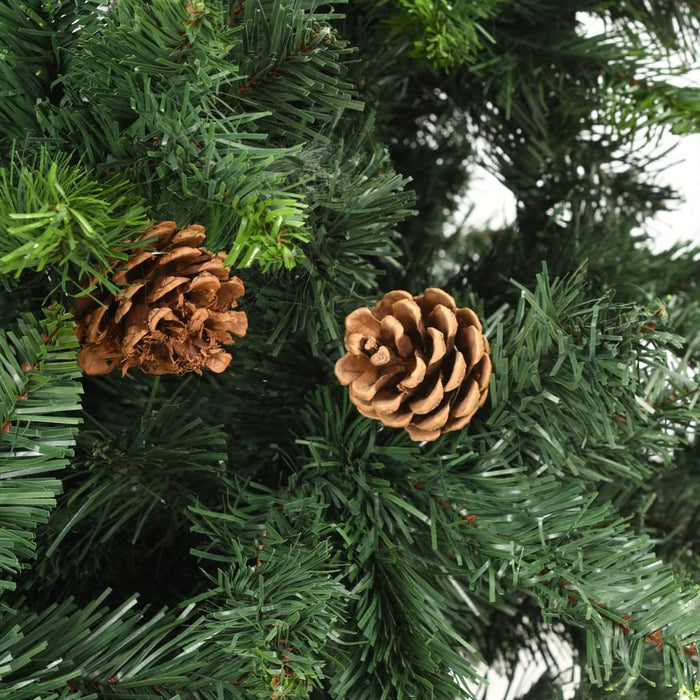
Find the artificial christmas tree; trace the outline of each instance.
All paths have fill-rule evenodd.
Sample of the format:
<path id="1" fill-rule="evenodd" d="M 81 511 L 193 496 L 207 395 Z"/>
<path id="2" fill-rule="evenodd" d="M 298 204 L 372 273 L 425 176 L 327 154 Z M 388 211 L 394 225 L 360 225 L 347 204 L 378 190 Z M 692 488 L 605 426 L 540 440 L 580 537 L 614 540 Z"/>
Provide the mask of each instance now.
<path id="1" fill-rule="evenodd" d="M 573 650 L 568 660 L 550 658 L 548 671 L 523 698 L 561 698 L 562 663 L 579 670 L 576 698 L 676 698 L 680 689 L 695 695 L 700 624 L 697 466 L 699 303 L 696 247 L 654 253 L 640 226 L 674 197 L 653 178 L 654 159 L 639 146 L 667 128 L 680 133 L 698 130 L 697 91 L 673 83 L 668 52 L 693 60 L 700 15 L 695 1 L 492 0 L 482 2 L 364 0 L 332 6 L 305 0 L 8 0 L 0 5 L 0 653 L 0 698 L 10 700 L 297 698 L 348 700 L 468 699 L 483 682 L 484 663 L 509 674 L 521 652 L 560 640 Z M 341 380 L 356 339 L 344 336 L 344 319 L 371 314 L 411 321 L 394 302 L 443 290 L 420 318 L 445 338 L 463 355 L 464 426 L 447 433 L 450 417 L 413 436 L 358 412 Z M 500 178 L 517 200 L 515 221 L 492 231 L 451 220 L 478 161 Z M 113 353 L 117 369 L 150 360 L 156 346 L 161 374 L 133 371 L 88 375 L 89 359 Z M 179 231 L 186 231 L 189 267 L 164 262 Z M 238 330 L 234 360 L 205 366 Z M 392 332 L 388 364 L 410 355 L 406 342 Z M 374 324 L 361 349 L 383 363 Z M 451 386 L 456 353 L 433 368 Z M 232 327 L 186 324 L 233 313 Z M 149 315 L 133 316 L 124 291 L 132 290 Z M 141 235 L 154 222 L 167 222 L 164 240 Z M 597 35 L 583 32 L 586 16 L 605 24 Z M 242 290 L 248 329 L 232 305 Z M 440 341 L 434 331 L 421 353 L 432 356 Z"/>

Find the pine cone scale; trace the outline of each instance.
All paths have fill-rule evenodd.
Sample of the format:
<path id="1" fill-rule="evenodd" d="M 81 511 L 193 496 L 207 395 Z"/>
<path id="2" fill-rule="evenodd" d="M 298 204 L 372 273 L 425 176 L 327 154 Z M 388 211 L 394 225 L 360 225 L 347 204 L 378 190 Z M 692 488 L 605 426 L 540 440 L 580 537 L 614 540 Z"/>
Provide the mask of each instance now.
<path id="1" fill-rule="evenodd" d="M 442 334 L 446 346 L 451 346 L 454 340 L 458 327 L 457 320 L 453 311 L 439 303 L 428 316 L 428 323 Z"/>
<path id="2" fill-rule="evenodd" d="M 172 245 L 198 249 L 206 238 L 206 232 L 204 227 L 200 225 L 189 225 L 186 229 L 182 229 L 175 234 L 170 240 Z"/>
<path id="3" fill-rule="evenodd" d="M 159 277 L 153 284 L 149 285 L 149 288 L 145 296 L 145 300 L 147 304 L 151 304 L 183 284 L 190 281 L 188 277 L 183 277 L 167 276 L 165 277 Z"/>
<path id="4" fill-rule="evenodd" d="M 467 371 L 467 364 L 462 352 L 455 350 L 454 357 L 454 361 L 447 381 L 445 382 L 444 387 L 445 392 L 451 392 L 462 384 Z"/>
<path id="5" fill-rule="evenodd" d="M 371 405 L 374 411 L 379 414 L 388 414 L 390 415 L 396 413 L 399 409 L 403 400 L 401 395 L 390 389 L 385 388 L 377 392 L 374 398 L 371 402 Z"/>
<path id="6" fill-rule="evenodd" d="M 436 429 L 428 431 L 424 431 L 412 424 L 408 424 L 405 429 L 408 433 L 410 438 L 414 441 L 420 442 L 427 441 L 433 441 L 440 437 L 441 433 L 441 429 Z"/>
<path id="7" fill-rule="evenodd" d="M 202 273 L 191 280 L 185 291 L 187 298 L 197 305 L 203 307 L 211 307 L 217 300 L 221 286 L 220 280 L 210 273 Z"/>
<path id="8" fill-rule="evenodd" d="M 442 290 L 430 287 L 422 295 L 414 297 L 404 290 L 389 292 L 372 308 L 355 309 L 346 319 L 345 347 L 348 353 L 336 362 L 335 372 L 340 383 L 349 387 L 350 398 L 363 416 L 379 420 L 386 426 L 405 428 L 413 440 L 436 440 L 441 434 L 464 427 L 486 400 L 491 369 L 487 342 L 476 314 L 470 309 L 458 309 L 453 298 Z"/>
<path id="9" fill-rule="evenodd" d="M 108 310 L 106 307 L 98 307 L 95 311 L 88 316 L 84 327 L 84 331 L 88 342 L 93 343 L 99 342 L 106 336 L 106 331 L 102 325 L 103 318 L 107 314 Z"/>
<path id="10" fill-rule="evenodd" d="M 341 384 L 346 385 L 351 384 L 369 369 L 371 364 L 369 358 L 359 352 L 355 354 L 348 354 L 342 357 L 336 364 L 336 374 Z"/>
<path id="11" fill-rule="evenodd" d="M 178 323 L 178 319 L 170 308 L 166 307 L 159 307 L 150 311 L 148 318 L 148 330 L 152 332 L 155 331 L 160 321 L 174 321 L 176 326 L 182 327 L 182 323 Z"/>
<path id="12" fill-rule="evenodd" d="M 358 334 L 364 338 L 372 338 L 377 336 L 381 329 L 381 324 L 372 314 L 368 308 L 360 308 L 350 314 L 346 320 L 346 327 L 348 333 Z"/>
<path id="13" fill-rule="evenodd" d="M 244 289 L 239 280 L 235 279 L 228 282 L 222 282 L 218 289 L 213 303 L 216 310 L 223 311 L 231 307 L 235 302 L 235 300 L 243 295 Z"/>
<path id="14" fill-rule="evenodd" d="M 418 347 L 424 342 L 426 330 L 421 315 L 420 306 L 412 299 L 403 298 L 393 304 L 391 310 L 392 315 L 399 321 L 409 335 L 414 341 Z"/>
<path id="15" fill-rule="evenodd" d="M 478 377 L 478 383 L 481 391 L 485 391 L 489 384 L 490 377 L 492 370 L 492 364 L 489 355 L 484 355 L 484 356 L 475 369 L 475 376 Z"/>
<path id="16" fill-rule="evenodd" d="M 389 415 L 385 415 L 381 416 L 381 421 L 386 425 L 390 427 L 404 428 L 410 424 L 414 417 L 413 413 L 409 411 L 403 413 L 399 412 Z M 378 418 L 376 414 L 368 417 Z"/>
<path id="17" fill-rule="evenodd" d="M 188 322 L 188 332 L 192 335 L 201 335 L 205 322 L 209 316 L 207 309 L 199 307 L 194 310 Z"/>
<path id="18" fill-rule="evenodd" d="M 382 387 L 382 378 L 386 384 L 387 375 L 378 379 L 376 375 L 373 371 L 369 370 L 365 372 L 356 380 L 351 385 L 350 394 L 351 398 L 355 397 L 363 401 L 368 403 L 372 401 L 377 393 Z"/>
<path id="19" fill-rule="evenodd" d="M 399 390 L 406 394 L 420 385 L 424 381 L 427 371 L 427 366 L 424 360 L 417 355 L 414 359 L 415 365 L 413 369 L 397 384 Z"/>
<path id="20" fill-rule="evenodd" d="M 140 275 L 140 267 L 145 263 L 149 262 L 151 258 L 151 254 L 147 251 L 139 250 L 129 260 L 126 267 L 118 271 L 113 277 L 113 282 L 119 286 L 123 286 L 130 284 L 139 279 Z"/>
<path id="21" fill-rule="evenodd" d="M 456 310 L 455 314 L 460 328 L 475 327 L 478 332 L 482 334 L 483 330 L 482 325 L 475 312 L 468 308 L 464 307 Z"/>
<path id="22" fill-rule="evenodd" d="M 441 334 L 439 330 L 433 327 L 429 327 L 427 330 L 431 341 L 432 348 L 430 360 L 428 364 L 427 371 L 430 373 L 436 368 L 441 366 L 441 363 L 447 351 L 447 346 L 445 341 L 445 337 Z"/>
<path id="23" fill-rule="evenodd" d="M 422 418 L 413 420 L 412 423 L 418 429 L 426 431 L 432 431 L 441 428 L 447 421 L 450 411 L 450 404 L 445 404 L 435 411 L 426 415 Z"/>
<path id="24" fill-rule="evenodd" d="M 400 322 L 394 316 L 386 316 L 381 320 L 380 325 L 381 331 L 380 338 L 389 345 L 403 358 L 409 357 L 414 351 L 414 345 L 410 338 L 405 332 L 404 328 Z"/>
<path id="25" fill-rule="evenodd" d="M 481 333 L 477 330 L 475 326 L 460 329 L 460 345 L 466 350 L 469 361 L 468 364 L 470 370 L 481 360 L 485 352 L 485 348 L 484 339 Z"/>
<path id="26" fill-rule="evenodd" d="M 440 403 L 444 396 L 444 390 L 438 374 L 435 378 L 435 383 L 432 387 L 428 389 L 427 394 L 419 398 L 415 398 L 409 402 L 409 407 L 415 414 L 422 415 L 427 414 L 434 410 Z"/>
<path id="27" fill-rule="evenodd" d="M 473 414 L 478 406 L 480 395 L 480 388 L 477 382 L 471 382 L 463 388 L 461 392 L 457 395 L 452 407 L 451 413 L 455 418 L 459 418 Z"/>
<path id="28" fill-rule="evenodd" d="M 204 262 L 208 260 L 208 256 L 204 254 L 197 248 L 186 246 L 178 248 L 171 252 L 161 256 L 157 263 L 165 273 L 172 267 L 176 269 L 181 269 L 191 265 Z"/>

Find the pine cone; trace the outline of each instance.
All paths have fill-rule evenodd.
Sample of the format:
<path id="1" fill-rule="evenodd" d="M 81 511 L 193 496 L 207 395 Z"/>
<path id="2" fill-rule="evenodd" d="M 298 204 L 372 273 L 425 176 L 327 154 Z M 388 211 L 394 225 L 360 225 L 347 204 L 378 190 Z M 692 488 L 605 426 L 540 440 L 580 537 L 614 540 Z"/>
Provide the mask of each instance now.
<path id="1" fill-rule="evenodd" d="M 405 428 L 414 441 L 433 441 L 443 433 L 462 429 L 487 398 L 491 366 L 488 340 L 482 335 L 482 326 L 475 313 L 469 308 L 458 309 L 453 298 L 441 289 L 429 288 L 420 296 L 414 297 L 408 292 L 399 290 L 386 293 L 375 307 L 355 309 L 346 319 L 345 346 L 348 352 L 335 364 L 335 373 L 341 384 L 350 386 L 350 399 L 364 416 L 379 420 L 387 426 Z"/>
<path id="2" fill-rule="evenodd" d="M 105 290 L 81 297 L 75 314 L 77 322 L 76 332 L 82 348 L 79 354 L 79 364 L 87 375 L 105 374 L 119 367 L 124 375 L 132 366 L 150 374 L 181 374 L 191 371 L 201 374 L 203 366 L 217 373 L 224 371 L 233 358 L 220 347 L 234 342 L 232 335 L 243 337 L 248 329 L 246 313 L 231 311 L 237 306 L 236 299 L 244 294 L 244 285 L 238 277 L 229 278 L 230 268 L 224 266 L 225 253 L 214 254 L 201 246 L 206 236 L 203 226 L 191 225 L 178 231 L 175 222 L 167 221 L 150 227 L 141 233 L 139 240 L 156 237 L 155 249 L 137 248 L 125 265 L 116 271 L 111 281 L 123 290 L 117 297 Z"/>

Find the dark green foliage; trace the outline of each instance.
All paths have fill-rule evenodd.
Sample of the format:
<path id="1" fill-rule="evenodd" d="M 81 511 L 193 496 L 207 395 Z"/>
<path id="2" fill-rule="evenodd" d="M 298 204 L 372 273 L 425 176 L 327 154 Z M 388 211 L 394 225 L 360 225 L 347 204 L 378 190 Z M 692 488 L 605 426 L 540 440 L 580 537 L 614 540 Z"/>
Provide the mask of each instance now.
<path id="1" fill-rule="evenodd" d="M 667 641 L 675 632 L 680 647 L 692 638 L 700 616 L 695 585 L 679 580 L 654 557 L 652 540 L 638 537 L 610 503 L 587 484 L 621 478 L 639 485 L 670 458 L 671 450 L 685 444 L 683 429 L 697 414 L 683 405 L 662 406 L 680 378 L 658 362 L 679 339 L 660 332 L 641 335 L 639 329 L 656 315 L 626 306 L 584 300 L 579 279 L 550 286 L 542 275 L 535 294 L 525 293 L 515 315 L 497 322 L 492 354 L 497 377 L 492 412 L 474 438 L 455 438 L 452 456 L 448 444 L 423 455 L 392 434 L 383 448 L 361 439 L 367 422 L 334 413 L 331 397 L 319 397 L 309 423 L 325 423 L 325 434 L 304 440 L 313 458 L 292 484 L 328 492 L 324 500 L 342 533 L 359 526 L 364 535 L 355 558 L 367 581 L 355 588 L 365 597 L 356 614 L 365 635 L 379 635 L 377 622 L 366 630 L 378 607 L 399 630 L 403 626 L 381 603 L 381 590 L 399 575 L 405 590 L 415 590 L 414 572 L 401 566 L 402 552 L 411 551 L 425 588 L 417 597 L 437 612 L 449 604 L 430 589 L 429 581 L 444 591 L 449 576 L 493 603 L 513 591 L 535 598 L 548 618 L 587 628 L 587 658 L 596 682 L 621 684 L 636 677 L 643 665 L 646 635 L 663 625 Z M 411 642 L 423 634 L 435 644 L 439 636 L 407 622 L 402 654 L 410 654 Z M 400 661 L 384 661 L 369 697 L 389 678 L 401 676 Z M 686 682 L 691 673 L 685 656 L 672 654 L 663 662 Z M 474 673 L 453 658 L 448 667 L 464 677 Z M 663 407 L 650 415 L 642 397 L 649 395 Z M 447 634 L 437 658 L 448 658 L 452 641 Z M 560 443 L 561 425 L 568 425 L 572 445 Z M 665 442 L 658 439 L 662 424 L 668 431 Z M 620 632 L 628 614 L 630 634 Z M 349 477 L 358 480 L 352 489 L 343 485 Z M 389 600 L 396 600 L 400 587 L 393 587 Z M 464 629 L 465 638 L 474 633 L 473 623 Z M 416 681 L 433 670 L 416 671 Z M 430 659 L 430 644 L 419 660 Z M 576 401 L 565 396 L 575 389 Z M 429 460 L 432 452 L 442 467 Z M 451 631 L 460 629 L 453 617 Z M 411 609 L 407 600 L 398 609 Z M 341 494 L 355 494 L 347 502 Z M 606 414 L 611 422 L 599 425 Z M 383 445 L 382 432 L 374 439 Z M 408 682 L 404 669 L 401 687 Z M 616 420 L 624 411 L 626 422 Z"/>
<path id="2" fill-rule="evenodd" d="M 81 35 L 78 28 L 88 33 L 98 24 L 102 15 L 100 0 L 9 0 L 0 6 L 0 24 L 3 34 L 0 50 L 0 79 L 2 86 L 0 105 L 0 132 L 2 141 L 13 139 L 22 140 L 37 134 L 37 103 L 61 103 L 62 89 L 55 81 L 70 67 L 73 45 Z"/>
<path id="3" fill-rule="evenodd" d="M 186 4 L 161 0 L 151 3 L 120 2 L 103 18 L 98 32 L 81 32 L 75 50 L 80 57 L 58 81 L 64 93 L 60 105 L 45 104 L 39 117 L 41 134 L 57 134 L 82 153 L 85 162 L 107 174 L 119 172 L 137 184 L 153 218 L 207 223 L 210 248 L 230 248 L 229 263 L 247 266 L 257 261 L 264 267 L 293 267 L 303 251 L 298 244 L 309 241 L 309 182 L 287 158 L 308 142 L 328 143 L 326 134 L 348 109 L 359 109 L 363 106 L 351 96 L 349 83 L 342 81 L 342 60 L 349 50 L 328 24 L 334 15 L 311 12 L 302 3 L 224 4 L 187 8 Z"/>
<path id="4" fill-rule="evenodd" d="M 345 610 L 349 593 L 340 582 L 340 565 L 329 543 L 323 538 L 322 523 L 318 520 L 319 508 L 309 511 L 302 499 L 283 499 L 270 490 L 251 484 L 232 484 L 232 492 L 221 509 L 211 510 L 197 504 L 190 509 L 193 532 L 204 537 L 207 542 L 203 549 L 193 549 L 192 553 L 200 560 L 213 562 L 218 570 L 212 581 L 216 588 L 206 594 L 215 643 L 228 652 L 235 652 L 242 669 L 236 682 L 251 697 L 285 696 L 306 697 L 311 689 L 321 687 L 330 670 L 336 673 L 342 660 L 338 647 L 338 626 L 344 626 Z"/>
<path id="5" fill-rule="evenodd" d="M 642 155 L 638 150 L 669 122 L 681 131 L 698 130 L 697 111 L 687 110 L 697 98 L 697 90 L 677 87 L 659 77 L 651 61 L 665 61 L 665 48 L 642 38 L 643 29 L 656 33 L 670 46 L 687 44 L 689 64 L 696 46 L 686 38 L 700 30 L 700 13 L 692 2 L 658 2 L 651 12 L 633 3 L 561 3 L 538 1 L 502 3 L 493 19 L 484 25 L 493 41 L 485 42 L 475 62 L 468 69 L 442 74 L 427 65 L 407 62 L 404 56 L 392 57 L 386 47 L 378 48 L 380 23 L 365 20 L 375 3 L 358 3 L 346 26 L 369 56 L 356 71 L 368 101 L 383 101 L 383 119 L 379 126 L 389 140 L 397 169 L 414 177 L 421 216 L 403 224 L 403 243 L 409 261 L 403 271 L 411 281 L 425 269 L 456 271 L 450 285 L 470 283 L 485 299 L 502 301 L 503 280 L 511 277 L 531 283 L 542 259 L 548 259 L 555 275 L 572 271 L 585 259 L 590 259 L 589 273 L 595 282 L 636 282 L 639 269 L 649 261 L 648 251 L 638 251 L 642 238 L 635 229 L 650 215 L 667 207 L 672 193 L 656 184 L 651 176 L 655 157 Z M 513 227 L 484 234 L 461 227 L 443 254 L 442 227 L 468 177 L 464 159 L 478 160 L 498 176 L 517 198 L 517 219 Z M 604 34 L 584 38 L 576 12 L 595 13 L 612 21 Z M 668 33 L 673 16 L 678 22 L 676 33 Z M 423 163 L 433 162 L 428 174 Z"/>
<path id="6" fill-rule="evenodd" d="M 376 288 L 384 267 L 397 267 L 398 250 L 394 240 L 394 227 L 411 213 L 412 195 L 404 189 L 408 180 L 393 173 L 389 160 L 371 136 L 373 120 L 369 120 L 362 132 L 338 140 L 333 151 L 304 166 L 309 179 L 313 178 L 314 186 L 311 223 L 312 239 L 307 247 L 307 258 L 281 282 L 286 288 L 294 290 L 292 297 L 267 284 L 259 290 L 255 300 L 263 317 L 271 316 L 274 324 L 268 332 L 269 341 L 275 344 L 273 352 L 277 354 L 290 333 L 303 332 L 316 355 L 319 343 L 342 340 L 339 319 L 354 308 L 346 300 L 345 290 L 352 289 L 356 300 L 358 295 L 371 294 Z M 367 268 L 368 259 L 377 267 Z"/>
<path id="7" fill-rule="evenodd" d="M 523 649 L 542 654 L 549 669 L 530 690 L 512 689 L 530 700 L 559 698 L 575 667 L 581 676 L 576 698 L 675 698 L 679 688 L 698 692 L 692 645 L 700 646 L 698 459 L 700 323 L 696 248 L 689 245 L 653 255 L 641 227 L 676 196 L 655 180 L 656 158 L 634 148 L 666 130 L 697 131 L 697 90 L 678 87 L 657 68 L 670 49 L 693 61 L 700 11 L 694 1 L 611 2 L 359 0 L 333 7 L 308 0 L 123 0 L 107 3 L 60 0 L 9 0 L 0 7 L 0 406 L 0 700 L 160 700 L 453 700 L 472 697 L 465 683 L 481 683 L 481 661 L 509 675 Z M 187 378 L 129 374 L 79 379 L 69 309 L 85 284 L 108 285 L 110 269 L 151 219 L 207 226 L 207 248 L 223 252 L 247 288 L 241 303 L 250 323 L 226 372 Z M 344 315 L 397 287 L 419 294 L 427 286 L 441 286 L 483 318 L 494 367 L 489 400 L 466 429 L 425 445 L 359 415 L 332 374 L 342 348 Z M 490 169 L 516 196 L 516 219 L 499 230 L 472 230 L 468 216 L 443 235 L 478 162 Z M 601 36 L 582 36 L 580 12 L 606 20 Z M 552 650 L 566 641 L 574 658 L 559 658 Z M 45 320 L 25 315 L 46 305 Z M 645 639 L 660 629 L 664 646 Z"/>
<path id="8" fill-rule="evenodd" d="M 149 614 L 148 610 L 135 608 L 136 600 L 132 598 L 111 609 L 103 605 L 109 591 L 79 609 L 70 599 L 37 612 L 27 611 L 25 601 L 20 601 L 19 609 L 3 613 L 3 646 L 9 657 L 0 682 L 0 697 L 27 700 L 37 697 L 39 691 L 43 697 L 76 699 L 110 697 L 175 698 L 181 685 L 187 682 L 194 692 L 204 686 L 204 697 L 213 698 L 225 688 L 230 693 L 235 684 L 215 680 L 216 672 L 226 661 L 226 654 L 212 646 L 206 657 L 196 650 L 211 634 L 204 627 L 205 620 L 192 604 L 179 611 L 162 610 Z M 206 680 L 189 680 L 192 673 L 207 675 Z"/>
<path id="9" fill-rule="evenodd" d="M 0 459 L 1 488 L 0 496 L 0 591 L 16 589 L 14 577 L 29 564 L 35 553 L 35 531 L 40 524 L 45 524 L 61 489 L 61 482 L 56 476 L 69 464 L 77 426 L 81 421 L 75 413 L 80 407 L 81 387 L 77 380 L 80 375 L 75 358 L 76 341 L 69 316 L 62 311 L 47 312 L 44 322 L 38 322 L 30 316 L 20 320 L 14 329 L 0 332 Z"/>
<path id="10" fill-rule="evenodd" d="M 42 585 L 56 585 L 52 579 L 59 577 L 74 595 L 95 585 L 96 580 L 120 582 L 150 578 L 160 600 L 168 589 L 177 601 L 189 592 L 188 560 L 176 561 L 168 558 L 154 569 L 149 568 L 180 538 L 187 538 L 188 530 L 182 515 L 196 493 L 203 488 L 216 493 L 224 484 L 226 435 L 217 427 L 207 425 L 187 412 L 185 399 L 176 395 L 155 404 L 158 386 L 157 380 L 144 414 L 135 421 L 128 412 L 123 417 L 131 419 L 127 425 L 122 425 L 108 414 L 114 411 L 116 400 L 99 419 L 88 415 L 70 471 L 64 477 L 66 496 L 59 499 L 59 506 L 42 538 L 39 567 L 42 572 Z M 112 565 L 120 552 L 137 551 L 129 567 Z"/>
<path id="11" fill-rule="evenodd" d="M 77 48 L 83 60 L 60 80 L 66 93 L 59 108 L 46 111 L 44 130 L 57 131 L 85 153 L 87 162 L 106 173 L 121 172 L 137 184 L 155 219 L 176 219 L 181 225 L 205 219 L 209 230 L 209 244 L 217 249 L 230 244 L 237 230 L 245 243 L 245 252 L 262 247 L 260 254 L 263 264 L 282 264 L 282 249 L 287 257 L 295 252 L 296 240 L 304 240 L 304 204 L 301 197 L 285 186 L 288 176 L 280 170 L 279 160 L 291 151 L 264 145 L 267 135 L 257 124 L 267 112 L 243 109 L 237 90 L 245 80 L 235 62 L 242 48 L 241 28 L 228 27 L 222 10 L 189 13 L 184 4 L 161 1 L 154 3 L 118 3 L 97 33 L 84 34 Z M 290 247 L 277 244 L 281 227 L 288 231 Z M 254 255 L 233 256 L 232 262 L 251 263 Z"/>

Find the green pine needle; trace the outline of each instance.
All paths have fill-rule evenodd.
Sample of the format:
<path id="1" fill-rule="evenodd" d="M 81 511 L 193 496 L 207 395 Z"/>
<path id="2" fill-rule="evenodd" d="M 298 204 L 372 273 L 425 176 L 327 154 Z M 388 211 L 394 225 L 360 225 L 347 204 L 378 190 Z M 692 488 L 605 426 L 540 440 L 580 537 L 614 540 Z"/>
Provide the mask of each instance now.
<path id="1" fill-rule="evenodd" d="M 71 164 L 71 157 L 65 153 L 53 156 L 44 148 L 38 156 L 26 159 L 15 153 L 9 166 L 0 169 L 0 273 L 14 273 L 18 276 L 26 269 L 55 271 L 55 284 L 75 294 L 99 284 L 109 289 L 117 290 L 109 279 L 109 273 L 115 261 L 127 259 L 129 239 L 147 224 L 144 207 L 129 184 L 117 179 L 101 183 L 83 166 Z"/>
<path id="2" fill-rule="evenodd" d="M 14 576 L 27 566 L 34 554 L 36 528 L 47 521 L 62 487 L 55 474 L 66 467 L 72 454 L 79 417 L 73 415 L 80 407 L 81 386 L 77 380 L 80 375 L 76 359 L 76 341 L 70 315 L 54 308 L 41 323 L 29 316 L 19 321 L 15 329 L 0 332 L 0 455 L 0 589 L 15 589 Z"/>

